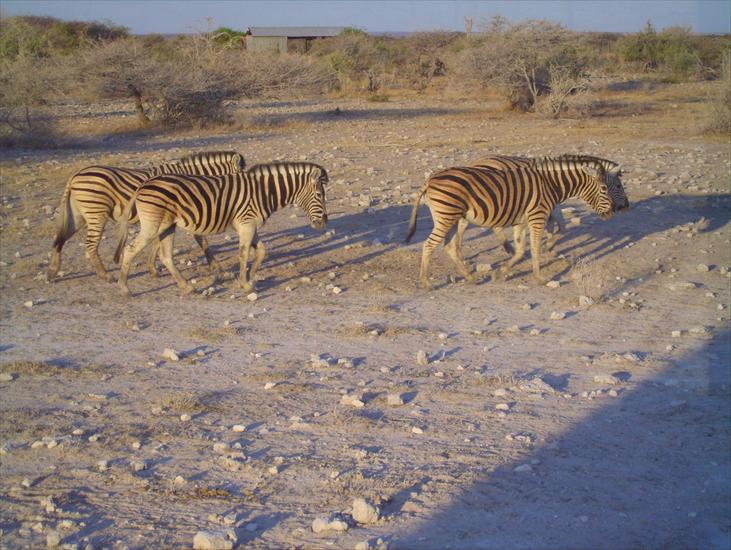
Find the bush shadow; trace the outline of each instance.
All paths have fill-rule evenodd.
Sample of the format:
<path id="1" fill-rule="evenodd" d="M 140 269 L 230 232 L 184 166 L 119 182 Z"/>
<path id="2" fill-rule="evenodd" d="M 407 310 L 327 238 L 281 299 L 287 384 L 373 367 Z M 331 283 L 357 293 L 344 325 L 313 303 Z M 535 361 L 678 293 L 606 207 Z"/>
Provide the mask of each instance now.
<path id="1" fill-rule="evenodd" d="M 731 461 L 728 425 L 731 420 L 731 329 L 717 333 L 699 349 L 668 364 L 663 372 L 624 391 L 561 436 L 557 445 L 545 444 L 516 460 L 495 468 L 487 477 L 460 491 L 452 504 L 420 522 L 421 527 L 398 538 L 396 548 L 514 548 L 731 548 L 728 519 L 731 515 Z M 529 472 L 515 471 L 516 466 L 533 463 Z"/>

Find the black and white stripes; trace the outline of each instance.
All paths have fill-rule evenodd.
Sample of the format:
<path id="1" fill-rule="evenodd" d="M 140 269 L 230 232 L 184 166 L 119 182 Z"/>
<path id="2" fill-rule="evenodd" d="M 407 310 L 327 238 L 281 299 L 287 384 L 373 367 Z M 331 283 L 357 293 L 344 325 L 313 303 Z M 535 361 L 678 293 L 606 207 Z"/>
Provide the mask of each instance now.
<path id="1" fill-rule="evenodd" d="M 419 203 L 425 193 L 434 223 L 434 228 L 424 244 L 420 275 L 421 285 L 429 289 L 428 275 L 429 261 L 435 247 L 446 239 L 446 250 L 462 275 L 470 280 L 474 279 L 463 259 L 456 225 L 471 223 L 488 227 L 504 227 L 521 223 L 524 217 L 530 230 L 534 277 L 540 281 L 540 255 L 538 245 L 548 217 L 555 206 L 571 197 L 581 197 L 596 212 L 607 220 L 615 211 L 629 206 L 623 188 L 612 178 L 599 160 L 588 157 L 565 156 L 535 160 L 531 165 L 518 165 L 510 169 L 501 169 L 485 166 L 469 166 L 452 168 L 438 172 L 429 177 L 413 207 L 407 238 L 407 243 L 414 234 Z M 504 267 L 505 272 L 520 258 L 513 257 Z"/>
<path id="2" fill-rule="evenodd" d="M 186 156 L 175 162 L 170 162 L 148 169 L 136 169 L 106 166 L 89 166 L 74 174 L 67 182 L 61 202 L 61 217 L 58 230 L 53 245 L 53 252 L 47 276 L 48 281 L 54 279 L 60 267 L 62 247 L 76 232 L 86 226 L 87 232 L 85 243 L 86 255 L 100 278 L 111 281 L 111 275 L 107 273 L 98 253 L 98 247 L 105 224 L 109 218 L 118 220 L 133 194 L 141 184 L 151 178 L 165 173 L 178 174 L 191 174 L 218 175 L 238 172 L 244 169 L 245 163 L 244 158 L 237 152 L 222 151 L 224 152 L 206 152 Z M 208 260 L 212 261 L 204 241 L 199 241 Z M 151 259 L 154 267 L 154 250 Z"/>
<path id="3" fill-rule="evenodd" d="M 257 270 L 265 255 L 264 247 L 257 235 L 258 230 L 275 210 L 290 204 L 297 204 L 306 212 L 313 228 L 323 229 L 327 221 L 324 186 L 328 181 L 327 171 L 314 163 L 293 162 L 256 165 L 241 173 L 217 177 L 164 175 L 151 179 L 139 188 L 122 215 L 120 239 L 115 256 L 116 262 L 121 259 L 120 286 L 124 293 L 129 293 L 126 281 L 132 260 L 145 246 L 160 237 L 160 258 L 185 293 L 192 291 L 192 287 L 177 270 L 172 259 L 173 239 L 176 227 L 180 227 L 196 235 L 208 235 L 220 233 L 233 226 L 239 235 L 240 286 L 247 290 L 252 288 Z M 128 227 L 128 218 L 135 207 L 140 220 L 140 234 L 131 246 L 124 250 Z M 246 269 L 251 246 L 256 250 L 249 274 Z"/>

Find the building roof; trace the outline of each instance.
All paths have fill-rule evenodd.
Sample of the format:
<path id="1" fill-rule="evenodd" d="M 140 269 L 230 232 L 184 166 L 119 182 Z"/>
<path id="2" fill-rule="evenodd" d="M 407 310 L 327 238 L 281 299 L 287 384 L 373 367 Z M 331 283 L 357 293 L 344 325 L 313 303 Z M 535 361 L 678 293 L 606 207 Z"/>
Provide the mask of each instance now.
<path id="1" fill-rule="evenodd" d="M 250 34 L 255 37 L 276 36 L 285 36 L 289 38 L 301 38 L 324 37 L 330 37 L 339 35 L 347 27 L 249 27 Z"/>

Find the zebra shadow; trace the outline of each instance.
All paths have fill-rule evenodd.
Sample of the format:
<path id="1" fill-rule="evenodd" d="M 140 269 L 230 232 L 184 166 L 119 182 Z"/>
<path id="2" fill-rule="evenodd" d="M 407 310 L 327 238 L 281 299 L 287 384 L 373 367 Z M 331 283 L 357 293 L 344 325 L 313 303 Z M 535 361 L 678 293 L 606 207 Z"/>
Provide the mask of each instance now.
<path id="1" fill-rule="evenodd" d="M 298 270 L 297 275 L 278 280 L 277 284 L 301 277 L 315 275 L 335 268 L 355 265 L 371 260 L 398 248 L 402 242 L 406 232 L 406 227 L 411 209 L 411 205 L 394 205 L 382 209 L 352 213 L 332 209 L 325 233 L 319 233 L 304 225 L 299 225 L 270 232 L 264 227 L 260 234 L 268 254 L 261 269 L 281 267 L 305 259 L 317 259 L 302 270 Z M 221 245 L 212 246 L 215 255 L 235 253 L 238 249 L 238 243 L 233 239 Z M 329 253 L 345 247 L 352 251 L 356 257 L 345 260 L 339 257 L 328 258 Z"/>
<path id="2" fill-rule="evenodd" d="M 694 233 L 705 233 L 717 231 L 729 222 L 731 210 L 731 194 L 685 195 L 653 196 L 631 203 L 630 208 L 616 215 L 606 222 L 602 221 L 582 205 L 582 211 L 574 215 L 582 220 L 579 225 L 569 224 L 555 246 L 555 252 L 570 259 L 563 262 L 556 276 L 564 276 L 574 264 L 569 257 L 578 255 L 594 260 L 602 259 L 645 238 L 677 228 L 679 232 Z M 529 253 L 526 258 L 514 268 L 511 278 L 521 277 L 530 273 Z M 466 243 L 481 240 L 490 231 L 469 229 L 465 238 Z M 474 259 L 494 249 L 473 248 L 469 258 Z M 547 265 L 557 260 L 542 256 L 542 264 Z M 506 255 L 502 253 L 496 260 L 506 259 Z M 679 227 L 694 224 L 685 231 Z"/>

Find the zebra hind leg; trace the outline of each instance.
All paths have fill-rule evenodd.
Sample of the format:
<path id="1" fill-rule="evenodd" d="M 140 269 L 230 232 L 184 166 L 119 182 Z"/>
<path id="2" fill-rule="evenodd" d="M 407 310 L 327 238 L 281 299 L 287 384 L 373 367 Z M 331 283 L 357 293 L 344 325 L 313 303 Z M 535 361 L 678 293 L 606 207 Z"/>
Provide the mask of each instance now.
<path id="1" fill-rule="evenodd" d="M 159 234 L 159 241 L 160 251 L 159 255 L 162 262 L 171 274 L 184 295 L 190 294 L 194 291 L 194 287 L 184 278 L 175 265 L 173 257 L 173 251 L 175 226 L 174 224 Z"/>
<path id="2" fill-rule="evenodd" d="M 131 294 L 127 284 L 127 280 L 132 261 L 147 245 L 157 239 L 157 230 L 159 224 L 144 225 L 141 221 L 141 229 L 134 243 L 126 247 L 122 256 L 120 264 L 120 273 L 118 283 L 120 291 L 123 295 L 130 296 Z"/>
<path id="3" fill-rule="evenodd" d="M 508 273 L 516 263 L 517 263 L 525 256 L 526 242 L 526 236 L 527 224 L 521 223 L 521 224 L 514 226 L 514 240 L 516 248 L 514 255 L 505 263 L 501 266 L 500 270 L 496 273 L 496 279 L 505 279 Z"/>
<path id="4" fill-rule="evenodd" d="M 102 262 L 98 252 L 98 249 L 101 238 L 108 216 L 107 212 L 99 212 L 94 214 L 91 218 L 87 217 L 87 232 L 85 246 L 87 258 L 93 266 L 98 277 L 108 282 L 113 282 L 114 278 L 112 274 L 108 273 Z"/>
<path id="5" fill-rule="evenodd" d="M 208 241 L 204 236 L 200 235 L 193 235 L 194 239 L 203 252 L 210 269 L 216 273 L 220 273 L 221 269 L 220 265 L 215 258 L 209 247 Z"/>
<path id="6" fill-rule="evenodd" d="M 52 254 L 49 266 L 46 275 L 46 279 L 49 283 L 55 279 L 60 269 L 61 263 L 62 249 L 65 243 L 78 231 L 86 225 L 86 219 L 76 210 L 72 204 L 70 208 L 70 216 L 65 223 L 60 226 L 54 240 Z"/>
<path id="7" fill-rule="evenodd" d="M 159 251 L 160 247 L 160 243 L 159 239 L 155 239 L 152 246 L 148 259 L 147 265 L 147 269 L 149 274 L 151 278 L 157 278 L 159 274 L 157 270 L 156 261 Z"/>
<path id="8" fill-rule="evenodd" d="M 470 283 L 475 283 L 477 280 L 465 263 L 460 246 L 459 247 L 461 241 L 460 237 L 459 224 L 457 229 L 452 229 L 446 238 L 445 248 L 448 254 L 457 267 L 460 274 Z"/>
<path id="9" fill-rule="evenodd" d="M 250 268 L 249 275 L 249 280 L 251 281 L 252 287 L 255 283 L 256 279 L 256 274 L 260 266 L 264 259 L 265 255 L 265 248 L 263 244 L 259 238 L 255 234 L 252 244 L 255 248 L 255 256 Z"/>
<path id="10" fill-rule="evenodd" d="M 239 261 L 240 267 L 239 286 L 245 291 L 250 291 L 254 289 L 254 281 L 247 278 L 247 267 L 250 247 L 256 233 L 256 227 L 252 224 L 242 224 L 237 227 L 237 230 L 239 238 Z"/>

